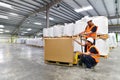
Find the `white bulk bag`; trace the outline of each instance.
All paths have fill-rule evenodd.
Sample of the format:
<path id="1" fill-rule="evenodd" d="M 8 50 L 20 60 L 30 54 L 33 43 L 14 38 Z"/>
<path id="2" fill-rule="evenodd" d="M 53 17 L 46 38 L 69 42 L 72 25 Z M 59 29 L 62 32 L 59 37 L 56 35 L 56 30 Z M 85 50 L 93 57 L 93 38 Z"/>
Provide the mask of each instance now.
<path id="1" fill-rule="evenodd" d="M 72 23 L 66 24 L 66 22 L 64 28 L 63 32 L 63 36 L 72 36 L 74 32 L 74 24 Z"/>
<path id="2" fill-rule="evenodd" d="M 101 56 L 102 55 L 108 55 L 109 51 L 109 43 L 108 39 L 106 40 L 100 39 L 96 39 L 96 44 L 95 45 L 98 50 L 99 50 Z"/>
<path id="3" fill-rule="evenodd" d="M 117 47 L 117 42 L 115 33 L 109 33 L 109 47 Z"/>
<path id="4" fill-rule="evenodd" d="M 44 28 L 43 31 L 43 37 L 48 37 L 49 36 L 48 33 L 48 28 Z"/>
<path id="5" fill-rule="evenodd" d="M 53 29 L 54 36 L 57 37 L 61 37 L 63 33 L 63 26 L 61 25 L 55 25 Z"/>
<path id="6" fill-rule="evenodd" d="M 100 34 L 108 34 L 108 19 L 104 16 L 95 16 L 97 17 L 92 17 L 92 20 L 95 25 L 99 27 L 98 28 L 97 33 Z"/>
<path id="7" fill-rule="evenodd" d="M 81 20 L 77 20 L 79 21 L 76 21 L 74 28 L 74 35 L 76 35 L 84 31 L 87 25 L 87 23 Z"/>
<path id="8" fill-rule="evenodd" d="M 49 28 L 48 29 L 48 33 L 49 37 L 54 37 L 53 32 L 53 27 Z"/>

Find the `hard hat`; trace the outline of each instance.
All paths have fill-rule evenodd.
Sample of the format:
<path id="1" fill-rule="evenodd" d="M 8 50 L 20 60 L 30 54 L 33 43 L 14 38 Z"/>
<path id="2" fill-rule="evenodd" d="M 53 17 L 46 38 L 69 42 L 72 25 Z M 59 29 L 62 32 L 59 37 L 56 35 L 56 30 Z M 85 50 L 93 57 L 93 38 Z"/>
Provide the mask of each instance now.
<path id="1" fill-rule="evenodd" d="M 90 22 L 91 21 L 92 23 L 92 19 L 90 18 L 89 17 L 86 21 L 86 22 Z"/>
<path id="2" fill-rule="evenodd" d="M 87 42 L 88 41 L 92 43 L 94 42 L 93 38 L 89 37 L 91 38 L 87 38 Z"/>

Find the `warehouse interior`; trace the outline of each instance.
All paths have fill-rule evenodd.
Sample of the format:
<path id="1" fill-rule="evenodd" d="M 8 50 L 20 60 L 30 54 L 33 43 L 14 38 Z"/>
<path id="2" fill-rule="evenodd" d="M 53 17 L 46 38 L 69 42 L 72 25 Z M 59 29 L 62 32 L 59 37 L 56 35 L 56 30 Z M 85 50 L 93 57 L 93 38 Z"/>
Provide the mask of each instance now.
<path id="1" fill-rule="evenodd" d="M 81 80 L 120 80 L 120 68 L 119 70 L 120 64 L 120 53 L 119 55 L 120 44 L 120 0 L 0 0 L 0 80 L 76 80 L 74 79 Z M 100 53 L 105 53 L 106 54 L 102 54 L 100 58 L 100 62 L 96 65 L 94 70 L 88 70 L 83 67 L 79 66 L 77 66 L 77 63 L 71 66 L 69 66 L 69 61 L 67 66 L 60 61 L 55 61 L 51 62 L 52 59 L 49 61 L 48 56 L 55 59 L 60 58 L 62 58 L 63 62 L 66 60 L 64 57 L 68 58 L 69 57 L 69 53 L 67 55 L 63 56 L 59 55 L 60 54 L 59 50 L 65 50 L 65 52 L 70 52 L 74 52 L 73 48 L 74 47 L 70 45 L 73 45 L 72 38 L 77 37 L 70 33 L 70 30 L 72 33 L 74 27 L 74 33 L 76 35 L 78 31 L 79 32 L 78 28 L 82 31 L 83 31 L 87 22 L 84 22 L 87 18 L 94 19 L 94 24 L 98 25 L 99 35 L 100 36 L 96 42 L 96 46 L 100 49 Z M 59 42 L 59 40 L 66 40 L 70 39 L 69 41 L 64 43 L 64 45 L 63 46 L 61 42 Z M 57 56 L 52 55 L 52 52 L 57 52 L 58 49 L 58 51 Z M 58 44 L 63 47 L 63 48 L 56 46 Z M 76 50 L 79 50 L 79 46 L 77 46 Z M 71 58 L 72 62 L 74 58 Z M 70 25 L 72 25 L 72 30 L 71 30 L 71 26 Z M 79 26 L 83 26 L 83 27 L 80 28 Z M 80 23 L 82 25 L 77 25 Z M 80 45 L 81 49 L 83 48 Z M 69 26 L 69 28 L 65 27 Z M 58 41 L 54 41 L 54 40 L 58 40 Z M 73 53 L 72 53 L 72 57 L 73 57 Z M 62 64 L 62 66 L 60 65 L 58 64 Z M 56 31 L 52 31 L 55 30 L 56 28 Z M 76 24 L 76 28 L 75 27 Z"/>

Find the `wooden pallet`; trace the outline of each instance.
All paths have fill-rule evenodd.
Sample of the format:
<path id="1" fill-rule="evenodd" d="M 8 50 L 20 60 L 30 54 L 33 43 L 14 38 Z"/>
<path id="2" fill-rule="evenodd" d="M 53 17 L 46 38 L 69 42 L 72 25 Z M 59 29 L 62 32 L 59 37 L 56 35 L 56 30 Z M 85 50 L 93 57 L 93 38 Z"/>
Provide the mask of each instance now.
<path id="1" fill-rule="evenodd" d="M 47 64 L 51 64 L 63 66 L 73 66 L 73 64 L 68 62 L 64 62 L 54 61 L 45 60 L 46 65 Z"/>

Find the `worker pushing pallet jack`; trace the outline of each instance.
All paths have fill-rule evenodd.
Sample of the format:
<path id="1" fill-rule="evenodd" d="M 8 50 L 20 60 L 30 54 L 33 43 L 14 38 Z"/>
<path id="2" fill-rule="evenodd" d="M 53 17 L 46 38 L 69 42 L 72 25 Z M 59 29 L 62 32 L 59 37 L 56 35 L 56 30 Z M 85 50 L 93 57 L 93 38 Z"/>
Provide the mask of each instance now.
<path id="1" fill-rule="evenodd" d="M 73 40 L 76 42 L 81 45 L 81 47 L 82 54 L 76 53 L 76 54 L 75 58 L 79 61 L 78 62 L 79 65 L 83 64 L 87 67 L 85 68 L 91 68 L 95 66 L 99 61 L 99 56 L 100 58 L 99 52 L 95 46 L 95 41 L 97 34 L 96 36 L 97 26 L 94 25 L 92 21 L 93 20 L 90 20 L 87 22 L 88 24 L 85 29 L 85 31 L 83 31 L 83 32 L 79 34 L 80 38 L 80 42 L 75 39 Z M 86 40 L 85 44 L 82 43 L 82 40 L 84 34 L 84 37 Z M 82 46 L 84 46 L 85 48 L 84 53 L 83 51 L 83 47 Z"/>

